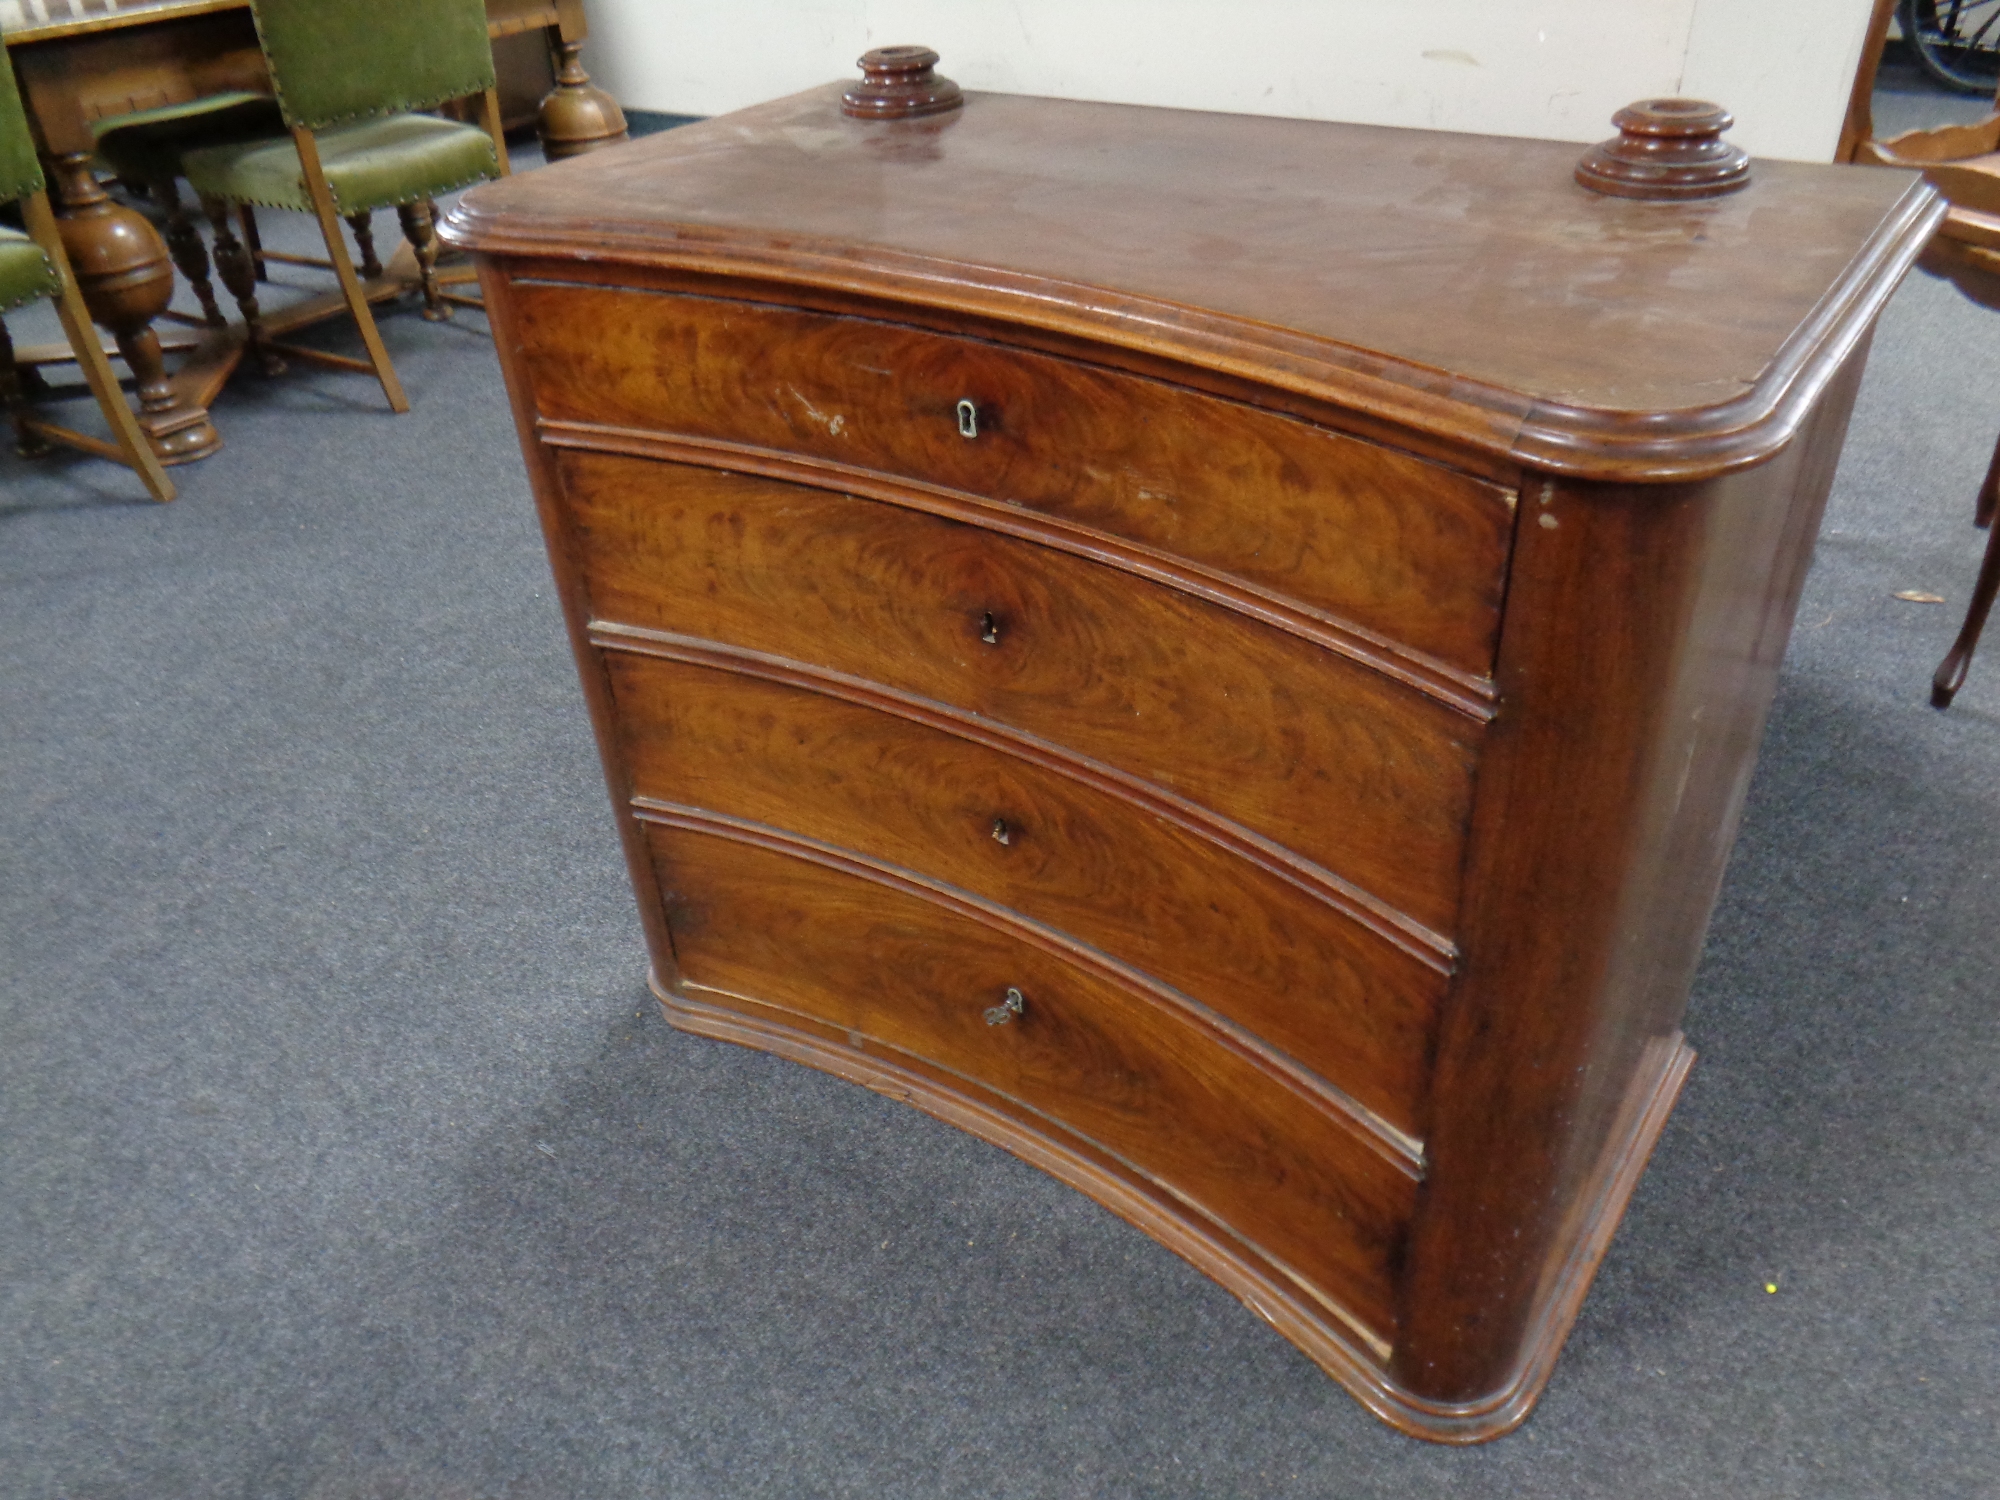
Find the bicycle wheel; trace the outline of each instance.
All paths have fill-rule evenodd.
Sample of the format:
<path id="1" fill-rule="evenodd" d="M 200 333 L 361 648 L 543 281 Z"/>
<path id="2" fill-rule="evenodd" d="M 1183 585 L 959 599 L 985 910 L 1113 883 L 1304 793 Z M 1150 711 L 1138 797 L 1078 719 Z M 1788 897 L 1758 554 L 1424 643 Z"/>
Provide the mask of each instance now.
<path id="1" fill-rule="evenodd" d="M 2000 0 L 1907 0 L 1902 22 L 1904 32 L 1924 69 L 1940 82 L 1959 92 L 1992 96 L 2000 84 Z"/>

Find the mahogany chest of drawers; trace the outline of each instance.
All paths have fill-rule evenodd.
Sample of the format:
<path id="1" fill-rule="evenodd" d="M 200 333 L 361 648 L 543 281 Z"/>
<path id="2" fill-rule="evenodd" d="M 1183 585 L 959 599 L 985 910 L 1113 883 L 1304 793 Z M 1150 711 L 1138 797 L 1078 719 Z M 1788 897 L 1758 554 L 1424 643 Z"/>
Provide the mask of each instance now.
<path id="1" fill-rule="evenodd" d="M 1876 313 L 1937 217 L 1929 191 L 1898 173 L 1761 163 L 1742 192 L 1660 204 L 1586 192 L 1573 146 L 984 95 L 914 118 L 850 118 L 837 85 L 479 189 L 450 217 L 445 237 L 475 251 L 649 940 L 656 988 L 677 1026 L 779 1052 L 912 1102 L 1061 1176 L 1214 1275 L 1383 1417 L 1420 1436 L 1467 1442 L 1507 1430 L 1536 1396 L 1692 1058 L 1678 1028 Z"/>

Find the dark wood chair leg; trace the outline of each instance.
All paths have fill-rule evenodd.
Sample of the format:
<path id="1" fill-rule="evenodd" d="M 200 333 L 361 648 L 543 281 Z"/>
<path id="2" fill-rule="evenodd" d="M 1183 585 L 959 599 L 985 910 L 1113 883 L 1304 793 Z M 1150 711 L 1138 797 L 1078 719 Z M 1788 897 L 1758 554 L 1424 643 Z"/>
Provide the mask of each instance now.
<path id="1" fill-rule="evenodd" d="M 434 321 L 449 320 L 452 308 L 441 298 L 435 272 L 438 249 L 434 231 L 435 204 L 428 199 L 415 203 L 399 205 L 397 211 L 404 234 L 415 253 L 425 300 L 424 318 Z"/>
<path id="2" fill-rule="evenodd" d="M 13 428 L 17 451 L 24 457 L 40 457 L 49 452 L 52 445 L 44 438 L 24 424 L 27 411 L 26 393 L 19 369 L 16 365 L 12 340 L 3 320 L 0 320 L 0 408 L 4 410 Z"/>
<path id="3" fill-rule="evenodd" d="M 198 230 L 185 210 L 176 179 L 168 176 L 150 183 L 147 190 L 165 215 L 164 237 L 177 269 L 193 289 L 201 305 L 206 323 L 215 328 L 225 327 L 226 320 L 219 306 L 210 277 L 210 261 Z"/>
<path id="4" fill-rule="evenodd" d="M 1991 527 L 1983 562 L 1974 590 L 1966 618 L 1956 641 L 1934 675 L 1931 705 L 1941 710 L 1949 707 L 1965 678 L 1982 630 L 2000 587 L 2000 524 Z"/>
<path id="5" fill-rule="evenodd" d="M 203 207 L 211 225 L 215 240 L 215 263 L 225 285 L 235 299 L 244 319 L 249 350 L 264 374 L 274 376 L 284 373 L 285 363 L 268 345 L 268 336 L 263 327 L 256 293 L 257 279 L 256 263 L 249 249 L 237 237 L 231 224 L 230 206 L 217 199 L 203 198 Z"/>
<path id="6" fill-rule="evenodd" d="M 374 279 L 383 275 L 383 268 L 378 258 L 372 234 L 372 213 L 364 211 L 349 215 L 345 217 L 361 255 L 360 274 L 364 279 Z"/>
<path id="7" fill-rule="evenodd" d="M 2000 507 L 2000 441 L 1996 441 L 1995 452 L 1977 498 L 1974 524 L 1982 528 L 1991 526 Z"/>
<path id="8" fill-rule="evenodd" d="M 253 206 L 246 203 L 237 206 L 236 212 L 240 227 L 242 241 L 247 247 L 254 265 L 255 279 L 260 282 L 268 282 L 269 278 L 261 243 L 261 237 Z"/>

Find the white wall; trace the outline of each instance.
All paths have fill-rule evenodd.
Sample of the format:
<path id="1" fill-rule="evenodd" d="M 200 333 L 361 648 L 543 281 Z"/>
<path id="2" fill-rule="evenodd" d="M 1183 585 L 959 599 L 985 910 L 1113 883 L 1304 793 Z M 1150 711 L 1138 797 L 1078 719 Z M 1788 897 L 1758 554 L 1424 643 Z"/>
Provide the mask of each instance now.
<path id="1" fill-rule="evenodd" d="M 720 113 L 854 73 L 853 60 L 868 47 L 914 41 L 941 53 L 940 71 L 973 89 L 1586 141 L 1605 137 L 1614 110 L 1641 97 L 1685 94 L 1723 102 L 1739 120 L 1731 138 L 1755 155 L 1827 161 L 1837 141 L 1871 0 L 586 0 L 593 34 L 584 62 L 628 107 L 694 114 Z"/>

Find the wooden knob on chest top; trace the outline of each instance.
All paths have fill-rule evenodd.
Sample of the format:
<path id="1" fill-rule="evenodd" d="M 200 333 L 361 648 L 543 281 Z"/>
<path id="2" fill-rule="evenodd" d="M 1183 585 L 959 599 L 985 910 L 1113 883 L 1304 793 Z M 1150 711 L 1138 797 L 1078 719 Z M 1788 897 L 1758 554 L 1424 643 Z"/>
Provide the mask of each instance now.
<path id="1" fill-rule="evenodd" d="M 872 49 L 858 60 L 864 79 L 843 92 L 842 112 L 851 117 L 871 119 L 893 119 L 936 114 L 962 107 L 963 93 L 954 81 L 933 73 L 940 56 L 927 47 L 906 45 Z"/>
<path id="2" fill-rule="evenodd" d="M 1574 169 L 1577 182 L 1591 190 L 1612 196 L 1667 201 L 1717 196 L 1739 190 L 1751 180 L 1748 154 L 1720 137 L 1735 121 L 1720 105 L 1698 100 L 1669 98 L 1638 101 L 1612 117 L 1621 135 L 1591 148 Z"/>

